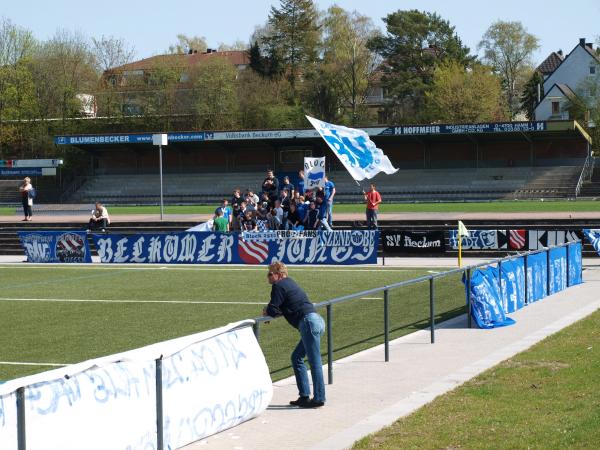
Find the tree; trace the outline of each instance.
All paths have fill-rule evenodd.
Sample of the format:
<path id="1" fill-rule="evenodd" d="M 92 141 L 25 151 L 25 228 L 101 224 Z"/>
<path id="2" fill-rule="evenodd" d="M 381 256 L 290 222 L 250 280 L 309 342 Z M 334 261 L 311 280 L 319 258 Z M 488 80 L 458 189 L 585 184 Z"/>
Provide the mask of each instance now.
<path id="1" fill-rule="evenodd" d="M 455 28 L 435 13 L 412 10 L 405 11 L 399 10 L 383 19 L 386 24 L 387 34 L 378 36 L 370 40 L 369 48 L 377 52 L 383 59 L 380 69 L 382 73 L 382 84 L 391 100 L 387 109 L 389 119 L 399 122 L 420 120 L 419 116 L 422 112 L 426 89 L 431 85 L 435 69 L 439 64 L 452 60 L 465 67 L 469 66 L 475 59 L 469 55 L 469 48 L 464 46 L 455 32 Z"/>
<path id="2" fill-rule="evenodd" d="M 112 116 L 119 112 L 120 108 L 118 98 L 118 94 L 115 89 L 117 82 L 116 76 L 112 76 L 104 77 L 103 74 L 109 70 L 130 63 L 133 58 L 135 53 L 134 49 L 121 39 L 116 38 L 112 36 L 107 37 L 103 36 L 100 39 L 92 38 L 92 52 L 95 58 L 95 66 L 100 78 L 97 94 L 97 103 L 98 109 L 103 115 Z"/>
<path id="3" fill-rule="evenodd" d="M 235 85 L 237 73 L 236 67 L 224 58 L 212 58 L 197 68 L 194 77 L 194 89 L 197 97 L 196 106 L 196 111 L 199 117 L 199 124 L 201 128 L 210 129 L 226 129 L 234 126 L 237 122 L 237 102 Z"/>
<path id="4" fill-rule="evenodd" d="M 489 27 L 479 44 L 478 49 L 483 49 L 484 53 L 483 61 L 490 65 L 501 77 L 508 107 L 512 118 L 521 110 L 519 98 L 519 92 L 521 92 L 526 81 L 530 76 L 533 68 L 532 59 L 533 52 L 539 48 L 538 38 L 527 32 L 521 22 L 511 22 L 497 21 Z"/>
<path id="5" fill-rule="evenodd" d="M 244 70 L 239 74 L 237 82 L 237 99 L 239 110 L 239 125 L 244 128 L 251 129 L 280 128 L 297 128 L 305 125 L 305 121 L 303 108 L 296 104 L 290 104 L 288 100 L 290 96 L 291 87 L 286 79 L 272 79 L 262 76 L 251 70 Z"/>
<path id="6" fill-rule="evenodd" d="M 534 120 L 535 116 L 535 108 L 544 94 L 544 82 L 542 74 L 538 71 L 535 71 L 531 77 L 525 84 L 521 96 L 521 106 L 529 120 Z"/>
<path id="7" fill-rule="evenodd" d="M 36 45 L 33 35 L 30 31 L 15 25 L 8 19 L 2 18 L 0 21 L 0 66 L 15 65 L 24 58 L 31 56 Z"/>
<path id="8" fill-rule="evenodd" d="M 248 46 L 246 42 L 239 40 L 238 40 L 231 44 L 219 43 L 217 50 L 221 52 L 222 51 L 243 51 L 248 49 Z"/>
<path id="9" fill-rule="evenodd" d="M 318 99 L 331 101 L 330 109 L 333 114 L 341 116 L 343 122 L 345 116 L 350 124 L 355 124 L 359 118 L 359 109 L 364 103 L 370 79 L 373 74 L 376 64 L 376 55 L 368 49 L 367 44 L 376 34 L 375 27 L 370 19 L 355 12 L 350 13 L 335 5 L 328 9 L 327 14 L 320 25 L 324 32 L 323 47 L 323 59 L 319 66 L 320 89 L 316 89 Z M 322 118 L 333 120 L 337 117 L 329 117 L 323 110 Z"/>
<path id="10" fill-rule="evenodd" d="M 65 126 L 65 118 L 78 116 L 81 109 L 81 103 L 75 95 L 93 92 L 98 82 L 98 75 L 95 69 L 95 60 L 87 40 L 82 34 L 59 30 L 53 37 L 38 48 L 36 56 L 32 59 L 30 64 L 36 88 L 41 118 L 61 117 Z"/>
<path id="11" fill-rule="evenodd" d="M 186 54 L 192 51 L 196 51 L 201 53 L 206 52 L 207 48 L 206 38 L 201 36 L 188 36 L 184 34 L 177 34 L 177 42 L 174 44 L 169 46 L 168 53 L 173 54 Z"/>
<path id="12" fill-rule="evenodd" d="M 430 121 L 435 122 L 468 123 L 497 121 L 506 119 L 502 106 L 502 92 L 499 78 L 493 73 L 489 67 L 478 64 L 474 64 L 472 68 L 466 69 L 456 61 L 449 61 L 436 68 L 432 85 L 426 94 L 426 103 Z"/>
<path id="13" fill-rule="evenodd" d="M 108 70 L 131 62 L 135 54 L 134 48 L 129 46 L 126 42 L 121 39 L 110 36 L 107 37 L 103 35 L 100 39 L 92 38 L 92 46 L 91 50 L 95 58 L 95 63 L 97 71 L 101 74 Z"/>
<path id="14" fill-rule="evenodd" d="M 297 85 L 300 76 L 310 70 L 312 65 L 317 59 L 317 48 L 320 38 L 319 28 L 317 24 L 317 10 L 312 0 L 281 0 L 280 8 L 272 6 L 268 21 L 272 31 L 269 35 L 264 38 L 268 49 L 268 54 L 272 57 L 282 61 L 295 98 L 298 92 Z"/>

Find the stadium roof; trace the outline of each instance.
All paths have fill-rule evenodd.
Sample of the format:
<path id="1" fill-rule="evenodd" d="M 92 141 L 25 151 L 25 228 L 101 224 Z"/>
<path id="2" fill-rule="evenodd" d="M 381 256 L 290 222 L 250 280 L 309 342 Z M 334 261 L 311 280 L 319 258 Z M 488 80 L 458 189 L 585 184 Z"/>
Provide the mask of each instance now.
<path id="1" fill-rule="evenodd" d="M 425 141 L 431 140 L 500 139 L 516 138 L 529 140 L 544 139 L 551 137 L 579 137 L 591 143 L 591 138 L 576 121 L 539 121 L 535 122 L 510 122 L 490 123 L 405 125 L 361 128 L 375 140 L 386 139 L 417 139 Z M 315 129 L 279 129 L 275 130 L 202 131 L 167 132 L 169 144 L 228 143 L 256 142 L 267 141 L 274 145 L 299 145 L 322 140 Z M 114 146 L 152 146 L 152 131 L 142 133 L 82 135 L 63 135 L 55 136 L 55 145 L 69 145 L 90 149 L 114 148 Z"/>

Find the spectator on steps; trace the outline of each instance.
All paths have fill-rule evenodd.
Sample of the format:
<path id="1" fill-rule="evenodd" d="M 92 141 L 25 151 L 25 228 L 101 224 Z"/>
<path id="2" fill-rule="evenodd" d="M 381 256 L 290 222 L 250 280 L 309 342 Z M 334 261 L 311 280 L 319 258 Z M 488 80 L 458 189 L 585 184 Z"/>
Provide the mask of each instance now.
<path id="1" fill-rule="evenodd" d="M 92 215 L 89 221 L 87 232 L 91 232 L 93 230 L 99 229 L 104 233 L 108 227 L 110 223 L 110 219 L 106 208 L 100 202 L 96 202 L 94 211 L 92 209 Z"/>

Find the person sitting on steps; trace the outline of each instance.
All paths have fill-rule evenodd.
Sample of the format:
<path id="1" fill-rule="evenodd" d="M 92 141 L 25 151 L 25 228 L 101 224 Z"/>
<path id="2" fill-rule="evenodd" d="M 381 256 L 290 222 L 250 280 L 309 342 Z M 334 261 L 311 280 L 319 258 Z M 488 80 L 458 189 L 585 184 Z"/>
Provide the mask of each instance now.
<path id="1" fill-rule="evenodd" d="M 90 218 L 87 231 L 90 232 L 97 229 L 101 229 L 102 232 L 106 232 L 107 227 L 110 223 L 110 219 L 106 208 L 99 202 L 95 202 L 95 208 L 92 212 L 92 217 Z"/>

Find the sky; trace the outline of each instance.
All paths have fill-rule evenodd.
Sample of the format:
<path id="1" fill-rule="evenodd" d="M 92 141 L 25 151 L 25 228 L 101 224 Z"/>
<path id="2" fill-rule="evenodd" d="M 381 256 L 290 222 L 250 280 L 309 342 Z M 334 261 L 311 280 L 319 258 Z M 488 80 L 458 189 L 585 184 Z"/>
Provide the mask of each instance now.
<path id="1" fill-rule="evenodd" d="M 39 0 L 23 1 L 5 0 L 0 8 L 0 16 L 31 31 L 38 40 L 50 39 L 58 29 L 81 32 L 89 37 L 111 36 L 125 40 L 135 49 L 136 60 L 163 53 L 177 41 L 176 34 L 204 36 L 209 46 L 217 48 L 220 43 L 231 44 L 239 40 L 247 42 L 256 27 L 266 22 L 272 5 L 279 6 L 279 0 L 187 0 L 104 0 L 97 2 L 77 0 Z M 355 10 L 373 19 L 375 25 L 386 31 L 382 18 L 397 10 L 417 9 L 423 11 L 435 12 L 452 25 L 463 42 L 473 53 L 477 53 L 477 44 L 489 26 L 496 21 L 520 21 L 528 32 L 539 38 L 540 48 L 534 55 L 534 62 L 539 63 L 553 51 L 562 49 L 566 54 L 576 46 L 581 37 L 595 43 L 600 35 L 600 0 L 547 0 L 543 2 L 523 0 L 348 0 L 315 0 L 319 9 L 324 10 L 335 4 L 349 11 Z"/>

